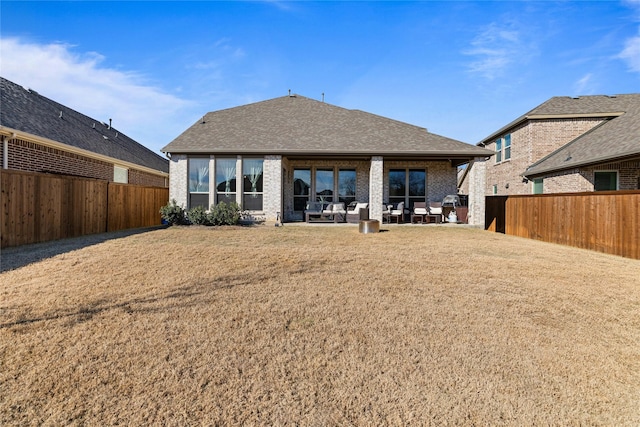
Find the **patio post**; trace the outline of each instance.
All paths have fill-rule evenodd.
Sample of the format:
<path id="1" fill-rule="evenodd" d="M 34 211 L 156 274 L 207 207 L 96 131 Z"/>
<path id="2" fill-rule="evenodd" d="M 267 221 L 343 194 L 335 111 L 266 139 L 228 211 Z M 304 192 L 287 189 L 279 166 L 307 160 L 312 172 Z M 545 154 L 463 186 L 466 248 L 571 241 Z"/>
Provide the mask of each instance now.
<path id="1" fill-rule="evenodd" d="M 383 167 L 383 156 L 372 156 L 371 163 L 369 181 L 369 215 L 370 219 L 378 220 L 382 224 L 382 209 L 384 184 Z"/>

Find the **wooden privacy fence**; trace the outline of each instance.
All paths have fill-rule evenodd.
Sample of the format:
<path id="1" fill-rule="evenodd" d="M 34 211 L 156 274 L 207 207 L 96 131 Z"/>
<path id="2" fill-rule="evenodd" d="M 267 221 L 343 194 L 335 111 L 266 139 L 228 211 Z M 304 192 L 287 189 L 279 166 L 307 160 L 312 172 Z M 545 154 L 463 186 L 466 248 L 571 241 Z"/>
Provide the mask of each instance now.
<path id="1" fill-rule="evenodd" d="M 0 177 L 2 216 L 0 227 L 1 248 L 59 239 L 132 228 L 155 226 L 161 224 L 160 207 L 166 204 L 169 196 L 167 188 L 120 184 L 100 180 L 11 170 L 0 170 Z"/>
<path id="2" fill-rule="evenodd" d="M 490 196 L 486 198 L 485 221 L 485 229 L 502 232 L 511 235 L 578 247 L 631 258 L 640 259 L 640 191 L 621 191 L 518 196 Z M 500 230 L 502 223 L 505 230 Z"/>

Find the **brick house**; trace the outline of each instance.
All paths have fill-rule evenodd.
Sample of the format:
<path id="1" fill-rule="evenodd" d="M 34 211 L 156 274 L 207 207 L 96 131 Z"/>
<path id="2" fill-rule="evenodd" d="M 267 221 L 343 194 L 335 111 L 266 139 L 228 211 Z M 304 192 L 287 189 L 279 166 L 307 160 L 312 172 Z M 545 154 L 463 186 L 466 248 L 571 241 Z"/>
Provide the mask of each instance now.
<path id="1" fill-rule="evenodd" d="M 108 124 L 93 119 L 10 81 L 0 77 L 0 140 L 0 155 L 3 169 L 13 169 L 37 172 L 62 174 L 101 179 L 109 181 L 151 186 L 168 187 L 169 161 L 143 146 Z"/>
<path id="2" fill-rule="evenodd" d="M 460 179 L 460 191 L 469 195 L 470 211 L 474 211 L 476 222 L 480 224 L 484 214 L 484 197 L 488 195 L 501 195 L 555 193 L 640 189 L 640 93 L 611 96 L 554 97 L 540 105 L 483 139 L 476 145 L 492 150 L 495 154 L 491 159 L 475 158 Z"/>
<path id="3" fill-rule="evenodd" d="M 209 113 L 161 150 L 170 157 L 170 198 L 188 208 L 195 206 L 209 207 L 218 203 L 234 201 L 254 216 L 269 221 L 275 221 L 279 213 L 284 221 L 302 220 L 306 202 L 313 201 L 369 202 L 369 218 L 382 220 L 382 203 L 404 202 L 409 209 L 417 201 L 441 201 L 446 194 L 456 194 L 457 167 L 475 157 L 492 155 L 488 150 L 431 133 L 423 128 L 357 110 L 346 109 L 297 95 L 290 95 L 269 100 Z"/>

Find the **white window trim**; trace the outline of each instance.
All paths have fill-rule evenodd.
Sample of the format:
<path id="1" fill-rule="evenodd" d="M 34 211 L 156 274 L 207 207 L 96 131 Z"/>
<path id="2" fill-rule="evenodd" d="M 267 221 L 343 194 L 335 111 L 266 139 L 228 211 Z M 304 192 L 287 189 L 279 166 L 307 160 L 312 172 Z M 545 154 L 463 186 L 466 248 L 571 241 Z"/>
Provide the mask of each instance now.
<path id="1" fill-rule="evenodd" d="M 497 139 L 493 142 L 496 146 L 495 154 L 496 152 L 495 161 L 495 165 L 500 164 L 511 161 L 512 155 L 511 149 L 512 147 L 512 141 L 511 134 L 509 133 Z M 509 158 L 505 158 L 506 150 L 507 146 L 506 145 L 507 140 L 507 136 L 509 136 Z M 497 146 L 500 141 L 501 149 L 497 151 Z M 498 160 L 498 155 L 499 153 L 500 160 Z"/>

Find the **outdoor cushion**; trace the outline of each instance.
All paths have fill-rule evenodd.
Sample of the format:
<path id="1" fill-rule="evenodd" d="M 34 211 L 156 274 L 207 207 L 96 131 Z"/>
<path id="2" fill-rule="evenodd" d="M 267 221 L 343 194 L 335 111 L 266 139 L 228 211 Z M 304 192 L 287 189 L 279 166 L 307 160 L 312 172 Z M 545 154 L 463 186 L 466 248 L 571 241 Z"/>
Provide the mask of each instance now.
<path id="1" fill-rule="evenodd" d="M 347 212 L 356 214 L 358 213 L 360 209 L 366 209 L 368 205 L 368 203 L 357 203 L 353 209 L 354 210 L 350 210 Z"/>

